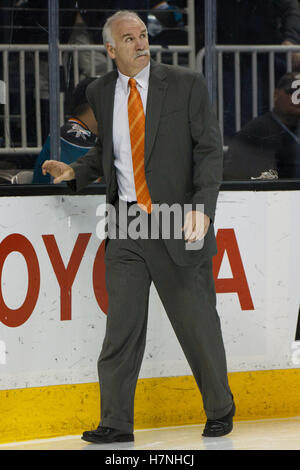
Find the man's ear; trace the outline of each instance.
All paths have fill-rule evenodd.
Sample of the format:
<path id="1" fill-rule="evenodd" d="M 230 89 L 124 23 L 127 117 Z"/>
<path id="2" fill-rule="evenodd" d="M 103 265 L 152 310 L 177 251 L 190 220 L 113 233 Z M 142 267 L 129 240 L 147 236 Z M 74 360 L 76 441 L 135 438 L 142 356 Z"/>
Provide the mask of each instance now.
<path id="1" fill-rule="evenodd" d="M 106 48 L 107 52 L 109 55 L 111 59 L 115 59 L 115 49 L 110 43 L 106 43 Z"/>

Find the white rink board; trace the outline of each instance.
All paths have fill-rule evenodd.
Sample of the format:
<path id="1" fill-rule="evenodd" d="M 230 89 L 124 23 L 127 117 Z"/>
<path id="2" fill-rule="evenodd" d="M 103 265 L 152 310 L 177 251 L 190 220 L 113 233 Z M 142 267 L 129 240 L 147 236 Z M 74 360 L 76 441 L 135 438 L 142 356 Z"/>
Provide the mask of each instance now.
<path id="1" fill-rule="evenodd" d="M 28 319 L 19 326 L 8 326 L 0 321 L 0 390 L 19 388 L 93 382 L 97 381 L 97 361 L 105 331 L 106 315 L 101 310 L 94 294 L 92 274 L 95 257 L 101 241 L 96 237 L 96 226 L 99 219 L 96 215 L 97 206 L 104 201 L 104 196 L 44 196 L 40 197 L 0 197 L 1 229 L 0 254 L 6 238 L 18 233 L 30 241 L 37 258 L 40 274 L 40 281 L 37 301 Z M 217 293 L 218 310 L 221 320 L 229 371 L 294 368 L 300 365 L 300 343 L 294 343 L 300 298 L 300 222 L 298 216 L 300 204 L 300 193 L 296 191 L 266 192 L 226 192 L 220 192 L 215 223 L 216 231 L 229 230 L 235 234 L 254 309 L 242 310 L 237 293 Z M 189 375 L 191 371 L 178 344 L 155 289 L 151 289 L 147 343 L 140 378 Z M 71 320 L 61 321 L 60 288 L 42 236 L 53 235 L 63 262 L 66 267 L 79 234 L 91 234 L 72 286 Z M 4 304 L 10 309 L 17 309 L 24 303 L 28 290 L 28 270 L 24 256 L 13 250 L 2 263 L 1 290 Z M 232 278 L 232 272 L 226 250 L 218 278 Z M 0 310 L 0 320 L 5 315 Z"/>

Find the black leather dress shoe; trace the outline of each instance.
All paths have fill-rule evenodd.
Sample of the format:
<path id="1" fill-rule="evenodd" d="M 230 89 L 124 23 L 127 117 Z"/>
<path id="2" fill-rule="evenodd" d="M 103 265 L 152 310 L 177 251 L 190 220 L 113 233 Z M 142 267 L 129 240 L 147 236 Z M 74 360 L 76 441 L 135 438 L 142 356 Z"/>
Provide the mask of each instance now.
<path id="1" fill-rule="evenodd" d="M 100 426 L 96 429 L 91 431 L 87 431 L 83 432 L 81 439 L 88 442 L 100 444 L 102 443 L 125 442 L 129 442 L 134 441 L 134 437 L 133 433 L 125 433 L 119 430 L 107 427 Z"/>
<path id="2" fill-rule="evenodd" d="M 235 405 L 234 402 L 231 411 L 225 416 L 221 418 L 219 418 L 215 420 L 207 420 L 202 436 L 207 437 L 220 437 L 228 434 L 232 431 L 233 427 L 233 417 L 235 413 Z"/>

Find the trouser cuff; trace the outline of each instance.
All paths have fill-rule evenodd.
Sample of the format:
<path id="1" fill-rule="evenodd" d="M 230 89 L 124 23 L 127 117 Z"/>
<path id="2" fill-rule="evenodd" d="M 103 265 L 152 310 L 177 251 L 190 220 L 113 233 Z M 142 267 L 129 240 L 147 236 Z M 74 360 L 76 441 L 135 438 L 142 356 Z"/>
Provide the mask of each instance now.
<path id="1" fill-rule="evenodd" d="M 121 421 L 116 419 L 110 418 L 103 418 L 101 421 L 100 426 L 113 428 L 118 430 L 123 431 L 126 433 L 133 433 L 133 423 L 129 423 Z"/>
<path id="2" fill-rule="evenodd" d="M 205 410 L 206 415 L 208 420 L 213 420 L 221 418 L 227 415 L 231 410 L 233 406 L 233 401 L 230 401 L 232 402 L 225 407 L 213 411 Z"/>

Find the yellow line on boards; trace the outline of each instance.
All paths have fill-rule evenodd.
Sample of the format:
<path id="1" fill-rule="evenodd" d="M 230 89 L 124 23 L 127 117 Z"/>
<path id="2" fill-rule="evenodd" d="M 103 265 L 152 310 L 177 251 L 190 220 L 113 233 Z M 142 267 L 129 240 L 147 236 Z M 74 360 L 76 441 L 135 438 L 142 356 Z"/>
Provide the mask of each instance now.
<path id="1" fill-rule="evenodd" d="M 7 390 L 0 391 L 0 443 L 46 438 L 72 434 L 77 435 L 84 431 L 98 426 L 100 414 L 99 397 L 99 388 L 97 383 L 84 383 L 86 384 L 63 385 Z M 274 370 L 235 372 L 229 374 L 229 380 L 237 408 L 235 420 L 243 420 L 300 416 L 300 369 L 280 369 Z M 206 419 L 203 409 L 202 400 L 193 376 L 139 379 L 135 399 L 135 429 L 139 429 L 204 423 Z"/>

